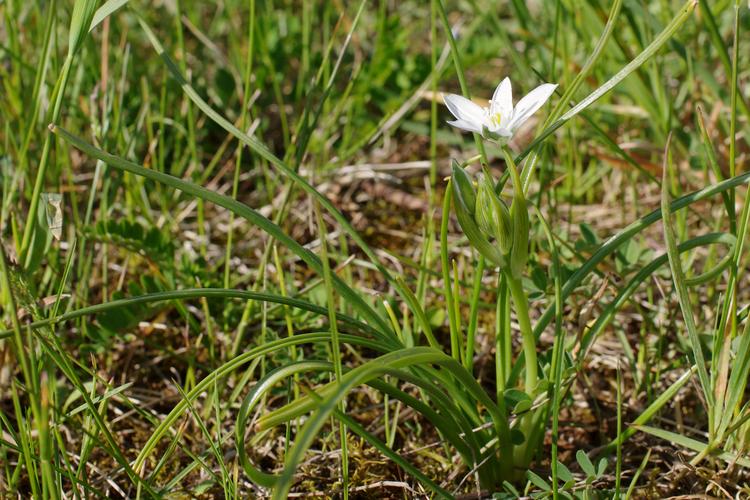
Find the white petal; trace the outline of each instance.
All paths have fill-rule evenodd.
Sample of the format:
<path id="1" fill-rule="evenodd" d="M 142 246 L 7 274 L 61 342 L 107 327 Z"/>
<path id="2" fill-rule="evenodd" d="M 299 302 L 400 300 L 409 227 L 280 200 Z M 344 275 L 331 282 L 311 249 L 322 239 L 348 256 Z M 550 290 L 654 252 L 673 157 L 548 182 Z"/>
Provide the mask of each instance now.
<path id="1" fill-rule="evenodd" d="M 506 126 L 510 129 L 514 131 L 537 111 L 550 97 L 555 90 L 557 86 L 556 84 L 542 84 L 530 92 L 519 101 L 516 106 L 513 113 L 512 121 Z"/>
<path id="2" fill-rule="evenodd" d="M 471 132 L 482 133 L 482 128 L 481 124 L 459 119 L 454 121 L 448 121 L 447 123 L 457 128 Z"/>
<path id="3" fill-rule="evenodd" d="M 464 121 L 476 124 L 480 129 L 485 119 L 485 112 L 483 108 L 470 100 L 462 96 L 454 94 L 449 94 L 444 96 L 444 101 L 450 112 L 460 121 Z"/>
<path id="4" fill-rule="evenodd" d="M 512 90 L 510 79 L 506 76 L 497 87 L 493 95 L 490 105 L 490 116 L 494 116 L 500 112 L 501 120 L 507 123 L 511 116 L 513 111 Z"/>

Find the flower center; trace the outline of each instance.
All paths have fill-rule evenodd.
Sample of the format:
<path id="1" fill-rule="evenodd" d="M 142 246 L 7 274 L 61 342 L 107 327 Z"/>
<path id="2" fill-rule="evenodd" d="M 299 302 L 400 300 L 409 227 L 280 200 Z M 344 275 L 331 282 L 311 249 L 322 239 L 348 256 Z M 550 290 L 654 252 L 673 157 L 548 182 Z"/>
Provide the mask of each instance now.
<path id="1" fill-rule="evenodd" d="M 490 120 L 494 127 L 499 127 L 501 123 L 501 112 L 497 112 L 491 116 Z"/>

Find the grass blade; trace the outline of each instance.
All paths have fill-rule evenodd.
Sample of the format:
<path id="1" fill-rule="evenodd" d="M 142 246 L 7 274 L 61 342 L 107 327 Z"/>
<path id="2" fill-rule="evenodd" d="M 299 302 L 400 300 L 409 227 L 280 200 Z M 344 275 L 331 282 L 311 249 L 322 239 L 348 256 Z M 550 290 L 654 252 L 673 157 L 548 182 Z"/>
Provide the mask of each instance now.
<path id="1" fill-rule="evenodd" d="M 663 229 L 667 250 L 668 257 L 675 289 L 681 308 L 700 382 L 709 412 L 714 413 L 714 397 L 707 369 L 699 334 L 695 322 L 686 283 L 686 279 L 682 267 L 676 237 L 672 226 L 668 182 L 668 175 L 673 169 L 670 146 L 671 140 L 671 135 L 667 142 L 664 159 L 661 204 L 663 216 Z"/>
<path id="2" fill-rule="evenodd" d="M 164 173 L 146 168 L 95 148 L 69 132 L 60 127 L 52 126 L 51 131 L 88 155 L 98 159 L 119 170 L 129 172 L 163 184 L 209 202 L 217 204 L 256 225 L 275 238 L 304 261 L 319 274 L 323 274 L 322 265 L 318 257 L 287 235 L 276 225 L 248 206 L 224 195 L 219 194 L 190 182 L 182 180 Z M 339 293 L 352 303 L 365 318 L 383 332 L 392 332 L 386 321 L 355 292 L 339 278 L 335 274 L 332 278 Z"/>

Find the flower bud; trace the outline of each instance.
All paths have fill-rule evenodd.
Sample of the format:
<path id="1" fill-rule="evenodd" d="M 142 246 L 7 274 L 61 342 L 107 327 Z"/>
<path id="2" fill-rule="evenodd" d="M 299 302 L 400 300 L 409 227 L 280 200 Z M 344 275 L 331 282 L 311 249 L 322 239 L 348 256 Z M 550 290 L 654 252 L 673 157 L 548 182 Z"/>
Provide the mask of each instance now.
<path id="1" fill-rule="evenodd" d="M 513 240 L 509 262 L 511 274 L 516 278 L 520 278 L 527 265 L 528 257 L 529 233 L 530 227 L 528 211 L 526 199 L 520 186 L 519 180 L 516 171 L 514 177 L 514 195 L 510 210 L 510 216 L 512 227 Z M 510 167 L 515 169 L 515 166 Z"/>
<path id="2" fill-rule="evenodd" d="M 454 197 L 466 210 L 469 215 L 474 217 L 474 210 L 476 202 L 476 193 L 471 178 L 463 168 L 454 160 L 452 167 L 452 175 L 453 187 L 455 191 Z"/>
<path id="3" fill-rule="evenodd" d="M 480 180 L 475 209 L 475 219 L 480 229 L 491 237 L 495 238 L 502 254 L 507 255 L 511 249 L 512 244 L 511 223 L 510 215 L 507 207 L 503 201 L 499 198 L 495 191 L 494 182 L 491 176 L 486 171 Z"/>
<path id="4" fill-rule="evenodd" d="M 476 194 L 471 179 L 462 167 L 454 161 L 452 167 L 451 188 L 456 216 L 460 225 L 471 245 L 487 259 L 494 264 L 501 267 L 506 266 L 506 259 L 496 246 L 491 243 L 479 227 L 475 219 Z"/>

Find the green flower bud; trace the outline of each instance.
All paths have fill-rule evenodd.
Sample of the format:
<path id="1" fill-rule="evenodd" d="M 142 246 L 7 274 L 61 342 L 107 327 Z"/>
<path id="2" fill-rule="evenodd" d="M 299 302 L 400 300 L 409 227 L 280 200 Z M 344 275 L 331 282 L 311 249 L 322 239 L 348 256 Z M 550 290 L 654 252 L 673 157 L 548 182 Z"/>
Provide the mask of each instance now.
<path id="1" fill-rule="evenodd" d="M 511 223 L 509 211 L 506 205 L 498 196 L 495 191 L 494 182 L 491 176 L 486 171 L 480 180 L 475 209 L 475 219 L 480 229 L 490 236 L 495 238 L 502 254 L 508 254 L 511 249 L 512 244 Z"/>
<path id="2" fill-rule="evenodd" d="M 515 278 L 520 278 L 527 265 L 530 225 L 527 204 L 527 202 L 520 185 L 520 180 L 515 165 L 508 165 L 512 170 L 512 175 L 514 187 L 514 195 L 510 210 L 510 217 L 512 225 L 513 244 L 512 245 L 509 265 L 511 273 Z"/>
<path id="3" fill-rule="evenodd" d="M 474 216 L 474 209 L 476 202 L 476 195 L 470 178 L 463 168 L 454 161 L 452 167 L 451 188 L 456 216 L 460 225 L 471 245 L 493 264 L 502 267 L 506 266 L 506 259 L 496 246 L 492 244 L 482 232 L 476 222 Z"/>
<path id="4" fill-rule="evenodd" d="M 462 205 L 467 211 L 469 215 L 474 216 L 474 210 L 476 202 L 476 195 L 472 180 L 466 171 L 453 159 L 452 168 L 452 179 L 455 192 L 453 197 L 460 200 Z"/>

